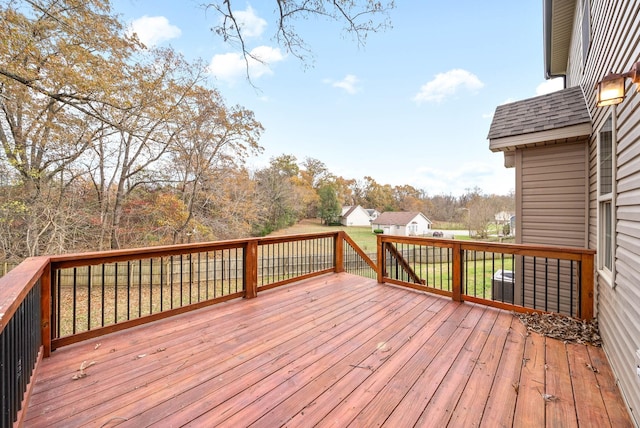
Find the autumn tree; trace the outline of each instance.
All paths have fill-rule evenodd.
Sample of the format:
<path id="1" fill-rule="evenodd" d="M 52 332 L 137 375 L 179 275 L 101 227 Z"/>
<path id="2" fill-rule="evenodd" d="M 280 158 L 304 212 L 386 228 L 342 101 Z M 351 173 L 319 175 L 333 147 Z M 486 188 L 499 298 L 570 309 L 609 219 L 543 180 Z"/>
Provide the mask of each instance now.
<path id="1" fill-rule="evenodd" d="M 64 215 L 75 199 L 66 196 L 69 187 L 83 172 L 75 165 L 79 158 L 102 133 L 105 119 L 98 114 L 101 106 L 116 106 L 122 67 L 138 46 L 135 41 L 122 36 L 123 27 L 111 13 L 108 2 L 95 0 L 83 2 L 60 0 L 32 0 L 27 2 L 6 2 L 0 5 L 0 83 L 0 141 L 5 160 L 18 175 L 20 189 L 11 203 L 23 204 L 25 211 L 25 220 L 19 229 L 25 246 L 18 256 L 33 255 L 62 248 L 74 236 L 65 234 L 74 230 L 82 217 Z"/>
<path id="2" fill-rule="evenodd" d="M 259 217 L 254 234 L 265 235 L 281 228 L 292 225 L 299 219 L 304 208 L 296 191 L 295 183 L 299 170 L 295 156 L 289 155 L 281 155 L 270 160 L 270 166 L 256 172 L 254 178 L 256 182 L 257 198 L 259 206 Z"/>
<path id="3" fill-rule="evenodd" d="M 171 170 L 177 180 L 176 188 L 188 214 L 182 223 L 174 232 L 173 243 L 178 243 L 180 234 L 189 229 L 189 224 L 194 217 L 198 217 L 204 205 L 212 203 L 207 193 L 214 190 L 210 184 L 217 183 L 221 188 L 231 185 L 225 174 L 219 174 L 220 170 L 229 172 L 244 166 L 244 159 L 261 151 L 258 140 L 263 129 L 261 124 L 256 121 L 252 112 L 238 106 L 228 108 L 217 91 L 196 85 L 180 104 L 174 120 L 181 120 L 180 129 L 170 150 Z M 222 206 L 226 197 L 214 202 Z M 213 178 L 221 178 L 214 182 Z"/>
<path id="4" fill-rule="evenodd" d="M 395 201 L 393 193 L 393 188 L 388 184 L 383 185 L 378 183 L 370 176 L 367 176 L 363 179 L 365 180 L 364 189 L 366 206 L 369 208 L 374 208 L 381 212 L 386 211 L 395 211 L 396 209 Z"/>
<path id="5" fill-rule="evenodd" d="M 320 201 L 318 212 L 319 216 L 325 224 L 330 224 L 336 222 L 340 216 L 342 207 L 338 199 L 336 191 L 332 184 L 323 184 L 318 190 Z"/>

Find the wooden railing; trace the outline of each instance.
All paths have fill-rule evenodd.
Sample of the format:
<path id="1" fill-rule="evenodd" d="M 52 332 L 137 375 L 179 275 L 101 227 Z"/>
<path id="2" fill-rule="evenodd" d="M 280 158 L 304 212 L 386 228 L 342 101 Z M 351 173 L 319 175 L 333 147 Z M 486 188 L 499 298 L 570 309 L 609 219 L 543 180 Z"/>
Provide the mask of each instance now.
<path id="1" fill-rule="evenodd" d="M 554 312 L 590 320 L 593 316 L 594 250 L 533 245 L 487 243 L 431 238 L 421 238 L 378 235 L 378 282 L 386 282 L 452 297 L 456 301 L 468 301 L 520 312 Z"/>
<path id="2" fill-rule="evenodd" d="M 48 324 L 47 311 L 48 304 L 47 293 L 42 292 L 48 282 L 49 276 L 49 264 L 47 258 L 30 258 L 11 271 L 0 280 L 0 427 L 10 427 L 15 423 L 20 424 L 21 410 L 28 401 L 30 388 L 39 362 L 43 356 L 43 337 L 40 332 L 45 330 Z"/>
<path id="3" fill-rule="evenodd" d="M 593 297 L 593 251 L 567 248 L 479 243 L 430 238 L 408 238 L 379 235 L 375 261 L 369 257 L 342 231 L 336 232 L 249 239 L 33 258 L 27 260 L 0 279 L 0 428 L 20 424 L 39 361 L 57 347 L 237 298 L 254 298 L 260 291 L 330 272 L 348 272 L 390 283 L 449 296 L 458 301 L 468 301 L 520 311 L 532 310 L 562 312 L 588 319 L 592 317 Z M 506 275 L 497 280 L 495 275 L 497 271 L 514 273 L 512 282 Z"/>

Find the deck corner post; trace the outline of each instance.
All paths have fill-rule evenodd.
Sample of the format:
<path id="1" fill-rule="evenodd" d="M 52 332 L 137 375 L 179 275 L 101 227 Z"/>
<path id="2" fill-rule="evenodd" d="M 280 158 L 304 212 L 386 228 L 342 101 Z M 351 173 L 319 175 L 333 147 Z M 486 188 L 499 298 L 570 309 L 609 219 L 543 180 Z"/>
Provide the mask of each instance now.
<path id="1" fill-rule="evenodd" d="M 452 249 L 453 262 L 452 283 L 452 298 L 454 301 L 461 302 L 462 300 L 463 267 L 463 251 L 461 243 L 454 243 Z"/>
<path id="2" fill-rule="evenodd" d="M 581 285 L 580 296 L 581 305 L 580 310 L 580 318 L 588 321 L 593 318 L 594 308 L 594 254 L 587 253 L 583 253 L 581 259 L 581 276 L 580 281 Z"/>
<path id="3" fill-rule="evenodd" d="M 334 271 L 337 273 L 344 272 L 344 237 L 345 231 L 340 231 L 334 235 Z"/>
<path id="4" fill-rule="evenodd" d="M 377 283 L 384 283 L 384 278 L 385 272 L 384 272 L 386 264 L 384 247 L 384 243 L 382 239 L 383 235 L 379 234 L 377 236 Z"/>
<path id="5" fill-rule="evenodd" d="M 244 248 L 244 277 L 245 293 L 244 297 L 248 299 L 257 297 L 258 273 L 258 240 L 249 240 Z"/>
<path id="6" fill-rule="evenodd" d="M 49 260 L 41 276 L 40 292 L 41 330 L 41 344 L 43 348 L 43 357 L 46 358 L 50 357 L 52 348 L 51 345 L 51 325 L 52 301 L 51 297 L 53 292 L 51 277 L 51 263 Z"/>

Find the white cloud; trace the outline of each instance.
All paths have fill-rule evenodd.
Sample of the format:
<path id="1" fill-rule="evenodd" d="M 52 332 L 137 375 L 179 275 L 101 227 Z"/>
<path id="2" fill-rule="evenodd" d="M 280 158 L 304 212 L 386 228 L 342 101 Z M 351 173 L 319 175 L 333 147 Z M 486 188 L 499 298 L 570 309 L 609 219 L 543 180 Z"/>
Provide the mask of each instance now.
<path id="1" fill-rule="evenodd" d="M 553 78 L 555 79 L 546 80 L 538 85 L 536 89 L 536 95 L 542 95 L 558 91 L 564 88 L 564 78 Z"/>
<path id="2" fill-rule="evenodd" d="M 136 33 L 140 41 L 149 47 L 155 46 L 165 41 L 180 37 L 182 31 L 177 26 L 171 25 L 166 17 L 160 16 L 151 17 L 146 15 L 131 22 L 129 33 Z"/>
<path id="3" fill-rule="evenodd" d="M 359 80 L 355 75 L 349 74 L 345 76 L 345 78 L 339 81 L 333 81 L 329 79 L 325 79 L 324 82 L 330 84 L 334 87 L 343 89 L 350 94 L 354 94 L 360 90 L 358 86 Z"/>
<path id="4" fill-rule="evenodd" d="M 208 68 L 209 73 L 222 80 L 229 82 L 233 82 L 239 78 L 245 77 L 247 72 L 247 64 L 241 53 L 228 53 L 226 54 L 220 54 L 213 57 Z M 250 54 L 256 58 L 247 57 L 250 78 L 258 78 L 266 74 L 274 74 L 270 66 L 283 60 L 284 56 L 278 48 L 274 48 L 267 46 L 260 46 L 251 50 Z"/>
<path id="5" fill-rule="evenodd" d="M 441 102 L 447 97 L 453 95 L 461 89 L 466 89 L 472 92 L 481 89 L 484 85 L 477 76 L 470 72 L 462 69 L 455 69 L 442 73 L 437 74 L 434 79 L 423 85 L 413 99 L 416 103 L 429 102 Z"/>
<path id="6" fill-rule="evenodd" d="M 245 11 L 234 11 L 233 13 L 242 35 L 245 38 L 260 37 L 267 25 L 267 21 L 256 15 L 254 9 L 249 5 Z"/>

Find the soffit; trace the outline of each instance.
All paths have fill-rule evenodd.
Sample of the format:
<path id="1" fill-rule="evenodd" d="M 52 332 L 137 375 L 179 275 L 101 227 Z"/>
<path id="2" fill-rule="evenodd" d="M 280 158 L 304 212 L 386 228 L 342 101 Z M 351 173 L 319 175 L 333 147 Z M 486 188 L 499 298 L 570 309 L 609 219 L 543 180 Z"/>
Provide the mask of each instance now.
<path id="1" fill-rule="evenodd" d="M 559 75 L 566 75 L 576 4 L 576 0 L 545 0 L 544 5 L 545 9 L 544 22 L 545 71 L 548 78 Z"/>

